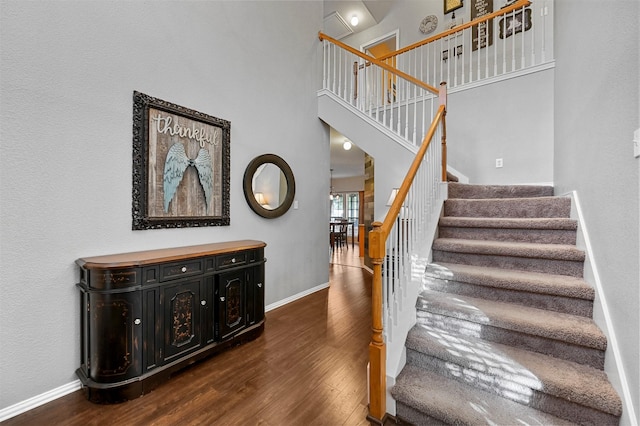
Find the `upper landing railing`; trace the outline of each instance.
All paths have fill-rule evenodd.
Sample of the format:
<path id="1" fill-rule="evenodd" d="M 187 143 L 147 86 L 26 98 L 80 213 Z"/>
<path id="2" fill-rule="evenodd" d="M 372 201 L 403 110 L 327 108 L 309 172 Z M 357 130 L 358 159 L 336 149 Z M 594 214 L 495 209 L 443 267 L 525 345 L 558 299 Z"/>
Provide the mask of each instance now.
<path id="1" fill-rule="evenodd" d="M 399 70 L 388 64 L 380 61 L 320 32 L 319 37 L 323 44 L 323 89 L 331 93 L 358 111 L 385 128 L 389 133 L 398 137 L 408 144 L 418 147 L 427 131 L 439 105 L 438 96 L 441 90 Z"/>
<path id="2" fill-rule="evenodd" d="M 377 58 L 422 81 L 429 83 L 447 82 L 449 90 L 457 87 L 490 79 L 504 78 L 517 73 L 551 65 L 553 61 L 552 39 L 553 33 L 552 8 L 548 0 L 537 0 L 533 3 L 527 0 L 519 0 L 515 3 L 469 22 L 458 25 L 441 33 Z"/>

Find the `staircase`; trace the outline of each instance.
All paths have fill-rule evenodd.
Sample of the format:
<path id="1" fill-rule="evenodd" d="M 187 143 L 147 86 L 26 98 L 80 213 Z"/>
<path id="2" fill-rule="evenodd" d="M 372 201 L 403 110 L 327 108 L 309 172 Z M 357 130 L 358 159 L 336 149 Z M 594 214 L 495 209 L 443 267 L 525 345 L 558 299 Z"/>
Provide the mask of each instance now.
<path id="1" fill-rule="evenodd" d="M 424 286 L 417 302 L 417 324 L 410 330 L 406 342 L 406 365 L 399 375 L 391 392 L 396 402 L 396 415 L 402 421 L 418 425 L 457 424 L 618 425 L 622 410 L 621 401 L 603 371 L 607 339 L 591 319 L 594 291 L 582 278 L 584 252 L 575 248 L 577 223 L 570 219 L 570 198 L 553 197 L 553 188 L 532 186 L 484 186 L 466 185 L 452 182 L 439 226 L 439 235 L 433 245 L 433 262 L 427 269 Z"/>

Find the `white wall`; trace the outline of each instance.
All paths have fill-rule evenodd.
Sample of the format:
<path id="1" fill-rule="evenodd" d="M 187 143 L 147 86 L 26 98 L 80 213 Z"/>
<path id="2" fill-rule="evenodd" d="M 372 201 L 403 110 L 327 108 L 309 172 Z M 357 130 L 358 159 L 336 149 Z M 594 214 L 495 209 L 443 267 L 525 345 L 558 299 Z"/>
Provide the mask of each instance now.
<path id="1" fill-rule="evenodd" d="M 76 380 L 74 371 L 79 365 L 78 273 L 73 263 L 78 257 L 241 239 L 257 239 L 266 241 L 266 304 L 274 303 L 328 282 L 328 237 L 326 230 L 329 157 L 328 130 L 317 117 L 316 91 L 320 86 L 320 46 L 316 33 L 322 25 L 322 2 L 244 2 L 4 1 L 0 2 L 0 119 L 1 139 L 0 180 L 0 251 L 2 296 L 0 300 L 0 409 Z M 223 227 L 138 231 L 131 231 L 132 149 L 132 92 L 136 90 L 231 122 L 231 226 Z M 273 220 L 261 218 L 248 209 L 242 190 L 242 177 L 246 166 L 255 156 L 266 153 L 278 154 L 288 162 L 295 176 L 299 209 Z M 300 139 L 308 142 L 304 150 L 298 149 Z"/>
<path id="2" fill-rule="evenodd" d="M 556 3 L 556 50 L 557 60 L 555 88 L 555 179 L 559 191 L 577 191 L 581 202 L 610 316 L 613 326 L 635 413 L 635 425 L 640 421 L 640 374 L 638 361 L 640 357 L 640 332 L 639 197 L 639 159 L 633 157 L 632 140 L 634 130 L 640 127 L 640 112 L 639 99 L 640 75 L 639 38 L 640 7 L 637 0 L 606 2 L 594 0 L 564 0 Z M 599 311 L 594 314 L 600 326 L 606 331 L 604 313 Z M 609 377 L 620 391 L 621 384 L 613 370 L 608 370 Z M 622 424 L 630 424 L 628 405 Z M 612 360 L 613 353 L 610 349 L 607 353 L 608 363 Z M 592 30 L 595 22 L 600 30 Z"/>

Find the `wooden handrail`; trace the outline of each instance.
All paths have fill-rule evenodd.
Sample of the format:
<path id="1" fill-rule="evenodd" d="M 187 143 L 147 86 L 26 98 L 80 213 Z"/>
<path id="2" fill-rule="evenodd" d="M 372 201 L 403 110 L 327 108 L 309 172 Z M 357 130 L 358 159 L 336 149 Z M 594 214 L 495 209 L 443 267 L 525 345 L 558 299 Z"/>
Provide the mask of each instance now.
<path id="1" fill-rule="evenodd" d="M 415 157 L 411 165 L 381 226 L 381 229 L 384 233 L 385 240 L 395 222 L 397 217 L 400 213 L 403 204 L 423 158 L 439 125 L 446 114 L 446 107 L 442 104 L 438 109 L 433 121 L 428 131 L 423 140 L 422 144 Z M 373 257 L 370 250 L 370 257 Z M 372 247 L 371 240 L 370 247 Z"/>
<path id="2" fill-rule="evenodd" d="M 439 90 L 435 87 L 421 81 L 403 72 L 398 70 L 394 67 L 373 57 L 359 51 L 319 31 L 318 36 L 321 41 L 326 40 L 348 51 L 353 54 L 382 68 L 391 73 L 435 94 L 439 94 Z"/>
<path id="3" fill-rule="evenodd" d="M 396 51 L 385 54 L 376 59 L 383 61 L 390 58 L 407 52 L 442 38 L 448 37 L 450 35 L 479 24 L 521 8 L 531 5 L 530 0 L 518 0 L 517 2 L 509 6 L 476 19 L 465 24 L 460 25 L 431 37 L 414 43 Z"/>
<path id="4" fill-rule="evenodd" d="M 383 311 L 382 266 L 386 253 L 386 241 L 405 201 L 406 197 L 431 142 L 439 125 L 443 126 L 446 113 L 446 83 L 442 83 L 440 93 L 441 103 L 426 135 L 383 222 L 376 222 L 372 224 L 373 228 L 369 233 L 369 253 L 373 266 L 372 289 L 372 335 L 369 347 L 369 413 L 367 417 L 372 422 L 383 424 L 386 413 L 386 347 L 383 337 Z M 443 160 L 445 164 L 443 175 L 446 180 L 446 154 Z M 446 152 L 446 138 L 443 133 L 443 148 Z"/>

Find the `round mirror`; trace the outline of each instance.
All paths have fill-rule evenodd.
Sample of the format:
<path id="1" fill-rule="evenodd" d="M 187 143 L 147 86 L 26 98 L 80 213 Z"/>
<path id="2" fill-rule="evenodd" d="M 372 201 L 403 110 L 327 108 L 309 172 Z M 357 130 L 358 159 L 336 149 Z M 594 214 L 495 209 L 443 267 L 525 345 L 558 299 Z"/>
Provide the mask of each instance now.
<path id="1" fill-rule="evenodd" d="M 244 194 L 247 202 L 254 212 L 265 218 L 276 218 L 287 212 L 293 202 L 295 194 L 295 182 L 293 174 L 287 163 L 279 156 L 272 154 L 265 154 L 255 158 L 250 162 L 245 171 L 243 184 Z"/>

